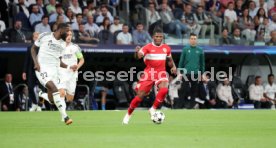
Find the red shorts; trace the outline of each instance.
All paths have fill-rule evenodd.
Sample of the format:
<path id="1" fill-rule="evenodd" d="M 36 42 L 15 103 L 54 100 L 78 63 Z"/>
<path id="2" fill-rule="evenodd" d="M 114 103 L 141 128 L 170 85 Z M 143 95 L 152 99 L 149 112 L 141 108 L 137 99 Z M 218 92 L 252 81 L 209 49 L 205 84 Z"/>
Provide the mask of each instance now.
<path id="1" fill-rule="evenodd" d="M 148 94 L 152 88 L 154 84 L 156 88 L 160 83 L 164 81 L 167 82 L 168 82 L 168 78 L 166 74 L 164 73 L 157 77 L 157 76 L 158 75 L 154 76 L 153 80 L 151 77 L 145 78 L 145 74 L 142 75 L 137 85 L 136 86 L 135 90 L 137 91 L 140 90 L 145 91 L 146 94 Z"/>

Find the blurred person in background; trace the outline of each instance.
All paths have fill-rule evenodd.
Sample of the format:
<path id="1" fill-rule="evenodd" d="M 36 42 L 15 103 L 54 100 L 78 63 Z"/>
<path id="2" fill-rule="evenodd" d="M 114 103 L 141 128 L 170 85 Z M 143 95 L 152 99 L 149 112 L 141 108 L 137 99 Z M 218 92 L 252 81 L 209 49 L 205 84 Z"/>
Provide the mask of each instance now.
<path id="1" fill-rule="evenodd" d="M 45 14 L 42 18 L 41 23 L 40 23 L 35 26 L 35 32 L 43 33 L 46 32 L 51 32 L 51 28 L 49 24 L 48 25 L 49 17 L 46 15 Z"/>
<path id="2" fill-rule="evenodd" d="M 269 22 L 269 30 L 270 32 L 276 30 L 276 13 L 274 13 L 273 12 L 272 17 Z"/>
<path id="3" fill-rule="evenodd" d="M 129 32 L 129 28 L 127 24 L 124 24 L 122 28 L 122 32 L 120 32 L 117 36 L 117 42 L 115 42 L 119 45 L 129 45 L 133 44 L 133 40 L 132 36 Z"/>
<path id="4" fill-rule="evenodd" d="M 56 0 L 49 0 L 49 3 L 46 7 L 47 13 L 50 15 L 56 13 L 56 3 L 57 5 Z"/>
<path id="5" fill-rule="evenodd" d="M 234 28 L 233 33 L 231 40 L 231 44 L 236 45 L 245 45 L 246 44 L 246 40 L 241 36 L 241 32 L 239 28 Z"/>
<path id="6" fill-rule="evenodd" d="M 197 24 L 201 25 L 201 38 L 205 39 L 206 32 L 209 31 L 210 31 L 210 38 L 213 39 L 214 39 L 214 34 L 215 28 L 213 24 L 212 23 L 212 19 L 208 16 L 207 15 L 204 11 L 203 7 L 202 6 L 198 6 L 197 8 L 197 12 L 193 14 L 195 21 Z"/>
<path id="7" fill-rule="evenodd" d="M 72 0 L 70 5 L 69 8 L 70 9 L 71 9 L 74 14 L 82 13 L 82 10 L 80 6 L 79 7 L 79 3 L 78 0 Z"/>
<path id="8" fill-rule="evenodd" d="M 90 16 L 87 16 L 87 23 L 85 25 L 85 31 L 88 32 L 91 37 L 97 37 L 98 34 L 100 30 L 99 26 L 95 23 L 94 22 L 94 17 L 92 15 L 88 15 Z"/>
<path id="9" fill-rule="evenodd" d="M 225 10 L 224 15 L 224 26 L 228 28 L 229 32 L 232 32 L 232 28 L 236 26 L 238 20 L 236 12 L 234 10 L 234 4 L 233 2 L 229 2 L 228 5 L 228 9 Z"/>
<path id="10" fill-rule="evenodd" d="M 175 33 L 177 37 L 177 38 L 182 39 L 183 37 L 183 31 L 184 33 L 187 29 L 187 26 L 186 26 L 179 20 L 175 18 L 172 12 L 170 7 L 165 3 L 161 4 L 162 8 L 160 12 L 159 13 L 160 16 L 163 24 L 163 29 L 167 31 L 165 32 L 171 33 Z"/>
<path id="11" fill-rule="evenodd" d="M 12 80 L 13 78 L 11 73 L 7 73 L 5 76 L 4 82 L 1 82 L 0 85 L 0 98 L 2 102 L 1 105 L 1 110 L 4 111 L 14 111 L 16 110 L 15 105 L 15 101 L 16 103 L 14 95 L 15 94 L 14 91 L 13 87 L 14 89 L 14 87 L 12 83 Z"/>
<path id="12" fill-rule="evenodd" d="M 272 31 L 270 34 L 271 39 L 270 40 L 270 41 L 265 44 L 268 46 L 276 46 L 276 31 Z"/>
<path id="13" fill-rule="evenodd" d="M 58 15 L 56 19 L 56 22 L 53 24 L 52 29 L 53 32 L 57 30 L 59 24 L 65 23 L 64 22 L 64 16 L 62 15 Z"/>
<path id="14" fill-rule="evenodd" d="M 16 92 L 15 99 L 16 97 L 15 101 L 15 105 L 16 111 L 27 111 L 29 108 L 30 103 L 29 98 L 28 90 L 28 86 L 24 86 L 18 89 L 21 89 L 18 92 L 17 94 Z"/>
<path id="15" fill-rule="evenodd" d="M 221 108 L 232 108 L 234 101 L 232 93 L 232 88 L 231 88 L 229 79 L 226 76 L 223 78 L 223 82 L 218 85 L 216 90 L 219 101 L 219 105 L 217 105 Z"/>
<path id="16" fill-rule="evenodd" d="M 216 93 L 216 85 L 210 81 L 209 76 L 205 75 L 202 75 L 202 80 L 199 84 L 199 99 L 203 101 L 202 103 L 199 103 L 199 108 L 204 109 L 215 108 L 217 103 L 216 98 L 217 94 Z"/>
<path id="17" fill-rule="evenodd" d="M 149 27 L 149 32 L 151 36 L 156 25 L 159 25 L 161 22 L 161 18 L 158 12 L 157 10 L 156 12 L 155 4 L 153 3 L 149 3 L 148 9 L 146 9 L 146 15 Z"/>
<path id="18" fill-rule="evenodd" d="M 38 5 L 33 5 L 32 8 L 32 13 L 30 15 L 29 20 L 32 27 L 34 28 L 37 23 L 40 22 L 43 16 L 43 14 L 39 13 L 39 10 Z"/>
<path id="19" fill-rule="evenodd" d="M 254 1 L 250 1 L 248 5 L 249 11 L 249 15 L 252 17 L 250 18 L 254 18 L 256 15 L 258 11 L 258 7 L 257 9 L 256 4 Z"/>
<path id="20" fill-rule="evenodd" d="M 76 41 L 79 43 L 88 43 L 97 44 L 99 41 L 99 39 L 92 36 L 85 30 L 85 25 L 83 24 L 79 24 L 79 32 L 77 34 Z"/>
<path id="21" fill-rule="evenodd" d="M 110 28 L 110 32 L 113 33 L 117 31 L 122 30 L 122 28 L 123 24 L 121 23 L 120 22 L 120 18 L 117 16 L 115 16 L 114 18 L 114 22 L 115 23 L 111 24 Z"/>
<path id="22" fill-rule="evenodd" d="M 276 84 L 274 82 L 274 76 L 273 74 L 269 74 L 268 77 L 268 82 L 264 87 L 264 97 L 268 98 L 270 100 L 271 104 L 272 104 L 271 109 L 275 110 L 276 96 L 275 98 L 276 90 Z"/>
<path id="23" fill-rule="evenodd" d="M 144 25 L 141 23 L 137 23 L 136 26 L 136 30 L 133 31 L 133 41 L 135 45 L 144 45 L 152 41 L 152 39 L 147 31 L 144 30 Z"/>
<path id="24" fill-rule="evenodd" d="M 260 24 L 257 29 L 257 35 L 256 40 L 259 41 L 268 42 L 270 40 L 270 36 L 269 23 L 269 18 L 264 18 L 263 24 Z"/>
<path id="25" fill-rule="evenodd" d="M 68 9 L 67 9 L 65 14 L 68 19 L 68 23 L 71 24 L 75 22 L 76 22 L 76 18 L 75 15 L 70 8 Z"/>
<path id="26" fill-rule="evenodd" d="M 100 31 L 104 30 L 109 31 L 110 29 L 111 24 L 109 18 L 107 17 L 105 17 L 101 26 L 100 27 Z"/>
<path id="27" fill-rule="evenodd" d="M 35 90 L 36 86 L 37 88 L 38 82 L 37 78 L 35 74 L 34 63 L 31 54 L 31 49 L 32 45 L 27 48 L 27 51 L 25 55 L 24 66 L 23 68 L 22 79 L 27 82 L 28 88 L 28 97 L 29 97 L 32 104 L 30 110 L 31 112 L 36 111 L 41 111 L 42 103 L 38 101 L 38 97 L 36 95 Z M 32 43 L 34 43 L 38 38 L 39 34 L 38 32 L 34 32 L 33 35 Z"/>
<path id="28" fill-rule="evenodd" d="M 73 31 L 75 30 L 79 30 L 79 24 L 81 24 L 83 20 L 83 15 L 81 14 L 77 14 L 76 17 L 76 21 L 72 23 L 71 27 Z"/>
<path id="29" fill-rule="evenodd" d="M 181 108 L 183 103 L 183 99 L 181 98 L 179 98 L 178 91 L 181 87 L 182 82 L 180 78 L 181 77 L 175 77 L 171 75 L 170 74 L 169 81 L 169 90 L 168 95 L 170 103 L 169 101 L 170 105 L 171 103 L 172 108 L 176 109 L 180 109 Z"/>
<path id="30" fill-rule="evenodd" d="M 184 25 L 187 26 L 187 27 L 189 31 L 189 33 L 192 33 L 197 35 L 195 36 L 199 36 L 199 34 L 201 29 L 201 25 L 198 23 L 196 21 L 193 14 L 192 10 L 192 6 L 190 5 L 186 5 L 185 8 L 185 10 L 182 16 L 181 20 Z"/>
<path id="31" fill-rule="evenodd" d="M 221 37 L 219 39 L 219 45 L 230 45 L 231 43 L 231 38 L 229 36 L 228 30 L 229 29 L 225 28 L 222 30 Z"/>
<path id="32" fill-rule="evenodd" d="M 264 88 L 262 84 L 262 80 L 260 76 L 256 76 L 255 79 L 255 83 L 250 85 L 248 91 L 249 89 L 249 99 L 253 101 L 254 105 L 255 110 L 256 109 L 267 108 L 271 108 L 272 104 L 269 99 L 264 96 Z"/>
<path id="33" fill-rule="evenodd" d="M 69 22 L 69 20 L 65 14 L 64 15 L 64 11 L 61 4 L 58 4 L 54 7 L 56 7 L 56 12 L 54 12 L 54 13 L 49 15 L 49 23 L 53 23 L 56 22 L 57 17 L 60 15 L 64 16 L 63 17 L 63 22 L 66 23 L 64 22 Z"/>
<path id="34" fill-rule="evenodd" d="M 107 17 L 109 18 L 111 23 L 113 23 L 114 19 L 110 12 L 109 13 L 108 9 L 106 5 L 102 5 L 104 6 L 101 6 L 100 11 L 101 11 L 99 16 L 96 18 L 96 22 L 97 24 L 101 24 L 106 16 Z"/>
<path id="35" fill-rule="evenodd" d="M 265 10 L 262 8 L 260 8 L 260 10 L 259 8 L 255 17 L 253 17 L 254 19 L 254 23 L 256 27 L 257 29 L 259 25 L 263 24 L 265 18 L 267 18 L 267 16 Z"/>
<path id="36" fill-rule="evenodd" d="M 14 23 L 14 28 L 12 29 L 10 33 L 10 37 L 8 38 L 10 38 L 10 42 L 21 43 L 25 43 L 27 42 L 25 34 L 26 33 L 22 31 L 22 22 L 20 20 L 16 20 L 15 25 Z"/>
<path id="37" fill-rule="evenodd" d="M 249 11 L 248 9 L 244 9 L 243 11 L 243 15 L 239 19 L 238 25 L 242 32 L 241 34 L 247 38 L 245 39 L 251 42 L 254 42 L 255 41 L 256 33 L 255 26 L 253 20 L 249 15 Z"/>

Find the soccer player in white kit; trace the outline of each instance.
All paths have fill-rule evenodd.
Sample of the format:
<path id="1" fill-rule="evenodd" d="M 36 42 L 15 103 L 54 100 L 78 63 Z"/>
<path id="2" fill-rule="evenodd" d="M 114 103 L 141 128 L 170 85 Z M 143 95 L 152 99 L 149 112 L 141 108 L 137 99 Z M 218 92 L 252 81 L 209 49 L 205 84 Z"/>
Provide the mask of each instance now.
<path id="1" fill-rule="evenodd" d="M 40 83 L 47 89 L 49 97 L 50 100 L 53 101 L 56 106 L 61 114 L 62 118 L 63 118 L 66 125 L 70 125 L 73 121 L 69 117 L 66 112 L 66 106 L 65 101 L 60 98 L 60 94 L 58 90 L 59 80 L 60 82 L 58 73 L 59 71 L 59 67 L 70 69 L 74 71 L 77 69 L 77 66 L 75 65 L 70 66 L 65 64 L 61 61 L 62 53 L 62 52 L 65 48 L 65 42 L 67 35 L 68 30 L 69 32 L 69 27 L 67 24 L 63 23 L 58 25 L 58 27 L 56 31 L 51 33 L 44 33 L 40 34 L 38 40 L 36 40 L 31 50 L 33 61 L 34 59 L 34 67 L 36 71 L 36 75 Z M 39 49 L 38 55 L 36 54 L 36 50 L 37 50 Z"/>
<path id="2" fill-rule="evenodd" d="M 72 38 L 72 32 L 71 30 L 67 32 L 66 45 L 66 47 L 62 54 L 62 62 L 66 64 L 67 65 L 77 65 L 77 70 L 75 71 L 69 70 L 61 67 L 59 68 L 60 80 L 60 87 L 59 91 L 60 93 L 61 99 L 65 99 L 66 96 L 66 100 L 68 103 L 72 103 L 74 98 L 75 92 L 78 76 L 78 71 L 77 71 L 84 63 L 84 58 L 80 48 L 78 45 L 71 42 Z M 79 59 L 79 63 L 78 61 Z"/>

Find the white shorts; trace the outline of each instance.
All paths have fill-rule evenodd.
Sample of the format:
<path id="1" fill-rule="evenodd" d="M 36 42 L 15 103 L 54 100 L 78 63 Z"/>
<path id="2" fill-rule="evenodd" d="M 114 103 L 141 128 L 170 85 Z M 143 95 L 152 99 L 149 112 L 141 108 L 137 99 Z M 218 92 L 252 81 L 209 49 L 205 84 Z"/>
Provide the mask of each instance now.
<path id="1" fill-rule="evenodd" d="M 59 89 L 60 80 L 59 79 L 58 71 L 58 67 L 52 65 L 48 65 L 40 64 L 40 72 L 36 71 L 35 70 L 36 76 L 41 84 L 46 88 L 46 84 L 50 81 L 51 81 L 55 84 L 58 89 Z"/>
<path id="2" fill-rule="evenodd" d="M 60 89 L 65 89 L 66 93 L 70 95 L 75 95 L 75 91 L 77 83 L 77 78 L 76 74 L 78 73 L 74 72 L 70 71 L 72 70 L 68 70 L 63 68 L 59 68 L 59 76 L 61 81 L 60 82 Z"/>

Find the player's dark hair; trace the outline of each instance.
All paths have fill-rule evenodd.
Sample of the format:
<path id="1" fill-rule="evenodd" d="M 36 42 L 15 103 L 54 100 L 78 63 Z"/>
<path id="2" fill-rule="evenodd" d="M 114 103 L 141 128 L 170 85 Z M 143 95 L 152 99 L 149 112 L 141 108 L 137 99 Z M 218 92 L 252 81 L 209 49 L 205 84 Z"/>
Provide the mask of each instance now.
<path id="1" fill-rule="evenodd" d="M 270 77 L 274 77 L 274 74 L 270 74 L 269 73 L 268 78 Z"/>
<path id="2" fill-rule="evenodd" d="M 69 25 L 65 23 L 62 23 L 58 25 L 57 30 L 62 29 L 69 27 Z"/>
<path id="3" fill-rule="evenodd" d="M 163 33 L 163 30 L 159 27 L 155 27 L 153 31 L 153 35 L 155 35 L 157 33 Z"/>
<path id="4" fill-rule="evenodd" d="M 193 33 L 190 33 L 190 37 L 194 36 L 197 37 L 197 35 Z"/>

